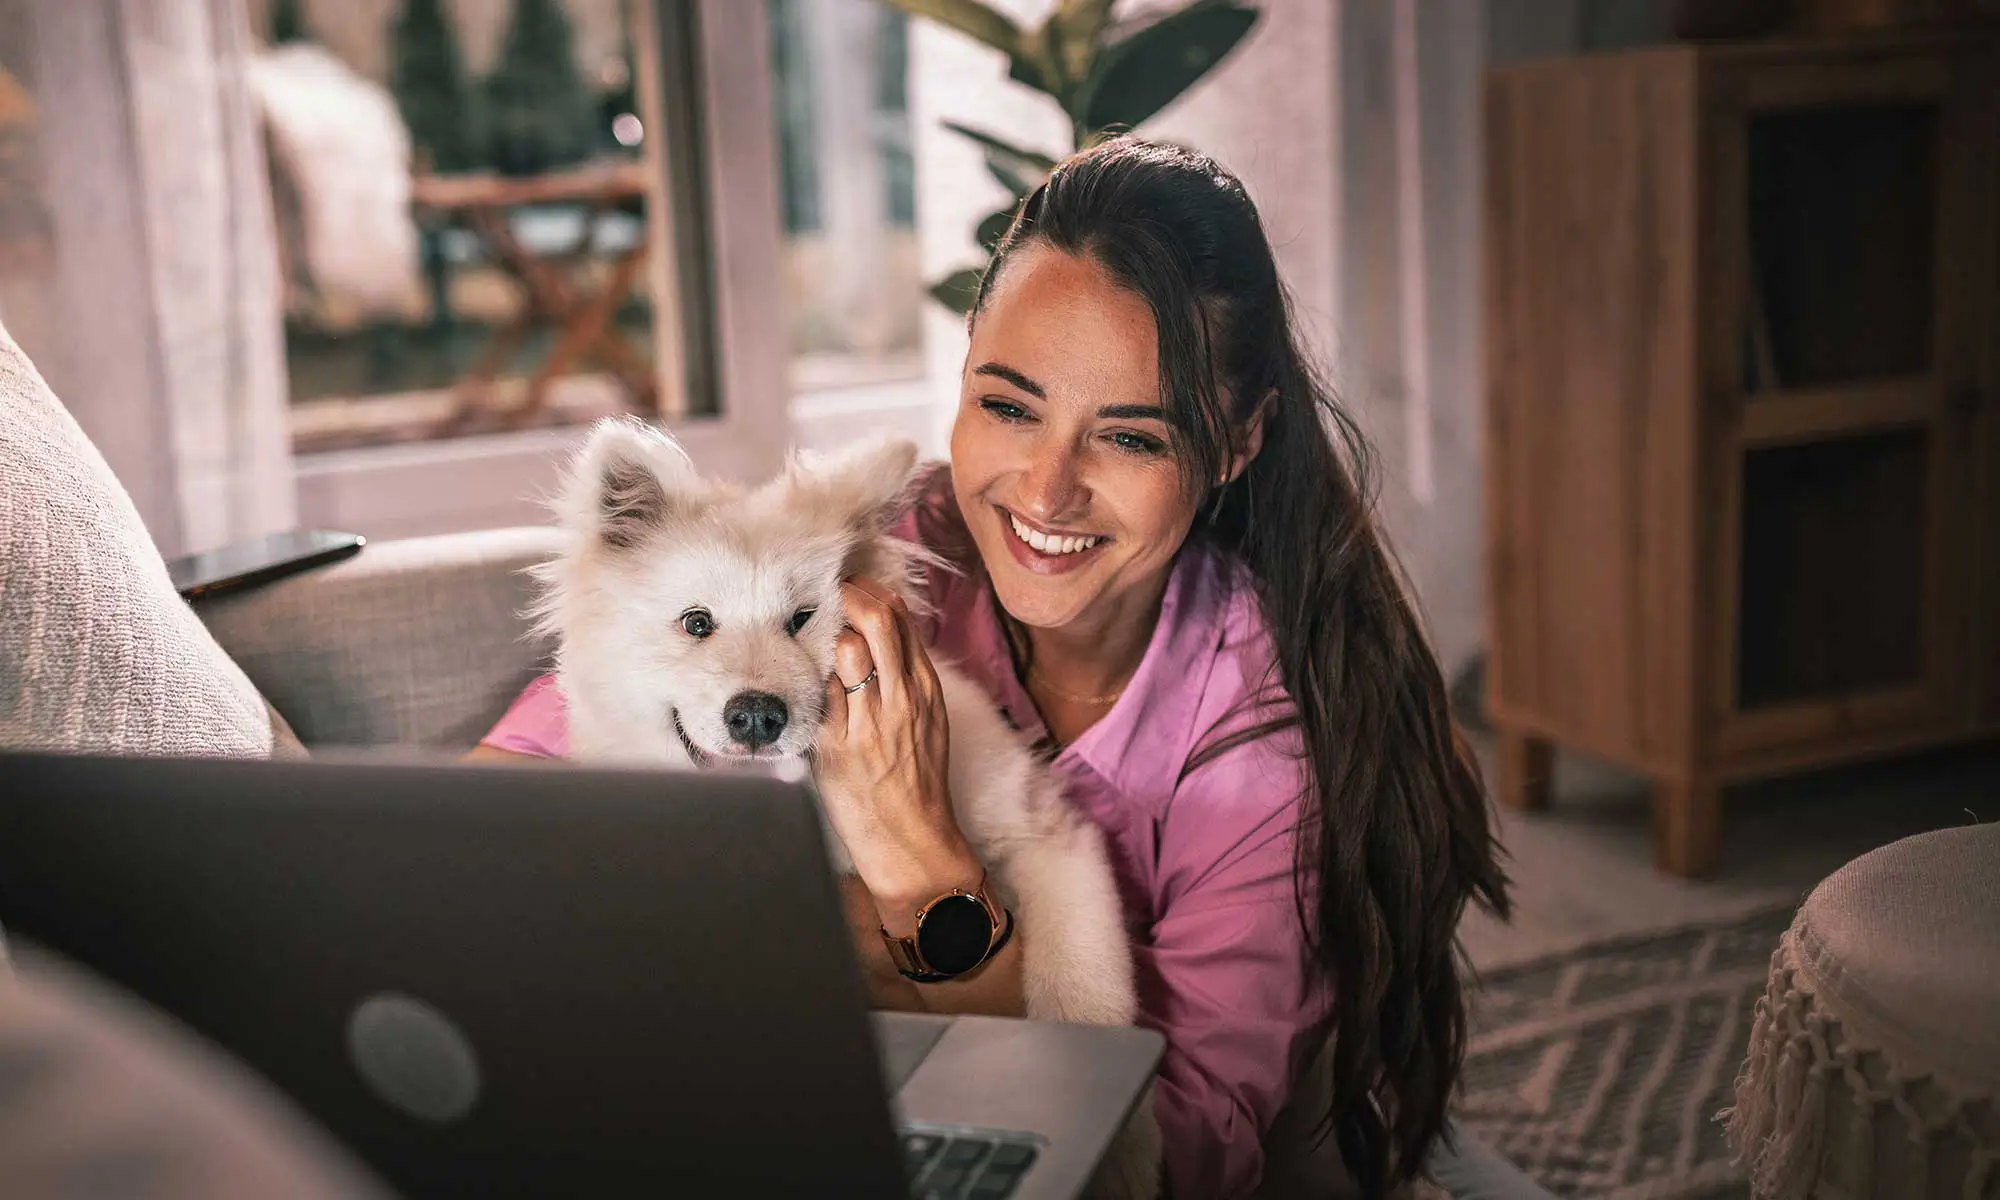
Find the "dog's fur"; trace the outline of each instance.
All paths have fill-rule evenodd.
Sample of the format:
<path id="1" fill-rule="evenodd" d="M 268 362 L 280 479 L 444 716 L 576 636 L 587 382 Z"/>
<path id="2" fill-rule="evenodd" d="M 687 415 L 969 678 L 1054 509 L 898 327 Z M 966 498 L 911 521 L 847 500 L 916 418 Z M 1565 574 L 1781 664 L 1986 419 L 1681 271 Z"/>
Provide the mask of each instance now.
<path id="1" fill-rule="evenodd" d="M 800 759 L 811 749 L 822 721 L 836 638 L 844 626 L 839 584 L 855 575 L 880 580 L 921 612 L 918 571 L 943 568 L 931 556 L 885 532 L 914 481 L 916 447 L 897 439 L 860 443 L 832 457 L 795 456 L 782 476 L 750 489 L 704 480 L 668 436 L 638 422 L 610 420 L 598 424 L 568 472 L 553 507 L 570 538 L 566 551 L 541 569 L 540 624 L 558 639 L 558 681 L 567 705 L 572 754 L 582 759 L 699 767 L 738 752 L 724 722 L 724 705 L 743 692 L 780 697 L 791 718 L 765 757 Z M 1138 1012 L 1130 951 L 1102 835 L 1064 799 L 1059 784 L 976 686 L 945 661 L 935 662 L 951 727 L 949 784 L 961 828 L 987 869 L 996 898 L 1015 913 L 1030 1017 L 1089 1024 L 1130 1025 Z M 1147 1098 L 1101 1175 L 1099 1191 L 1120 1196 L 1155 1195 L 1160 1144 Z M 683 631 L 681 616 L 696 607 L 712 615 L 713 634 L 698 641 Z M 848 856 L 828 827 L 837 869 L 851 874 Z M 813 614 L 792 633 L 786 628 L 806 609 Z"/>

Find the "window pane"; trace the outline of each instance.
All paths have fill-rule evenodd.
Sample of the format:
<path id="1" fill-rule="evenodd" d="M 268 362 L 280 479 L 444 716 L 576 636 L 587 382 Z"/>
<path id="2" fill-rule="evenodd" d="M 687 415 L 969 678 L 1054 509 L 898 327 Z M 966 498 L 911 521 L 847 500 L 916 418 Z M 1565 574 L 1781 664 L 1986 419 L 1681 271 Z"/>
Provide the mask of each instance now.
<path id="1" fill-rule="evenodd" d="M 933 302 L 926 293 L 917 247 L 911 129 L 907 100 L 908 27 L 903 14 L 876 0 L 768 0 L 779 177 L 784 225 L 784 268 L 794 389 L 800 391 L 921 377 L 921 325 L 924 306 Z"/>
<path id="2" fill-rule="evenodd" d="M 275 211 L 286 284 L 286 339 L 295 424 L 301 449 L 580 421 L 619 411 L 656 412 L 643 140 L 629 0 L 251 0 L 253 22 L 270 43 L 254 84 L 265 109 Z"/>

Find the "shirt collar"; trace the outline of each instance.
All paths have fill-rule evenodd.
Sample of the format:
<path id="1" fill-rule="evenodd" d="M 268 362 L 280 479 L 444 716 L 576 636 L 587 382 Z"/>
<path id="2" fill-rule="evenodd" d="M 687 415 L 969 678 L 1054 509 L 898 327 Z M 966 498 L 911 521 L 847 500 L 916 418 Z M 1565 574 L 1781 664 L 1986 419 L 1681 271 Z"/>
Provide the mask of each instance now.
<path id="1" fill-rule="evenodd" d="M 1203 545 L 1189 544 L 1176 557 L 1149 643 L 1136 672 L 1110 711 L 1056 758 L 1059 766 L 1079 762 L 1125 795 L 1165 798 L 1172 793 L 1202 731 L 1198 726 L 1207 683 L 1222 644 L 1234 584 L 1219 554 Z M 1047 736 L 1035 707 L 1015 673 L 991 589 L 982 581 L 972 592 L 972 611 L 962 614 L 975 643 L 967 648 L 984 663 L 1002 706 L 1017 727 L 1035 737 Z"/>

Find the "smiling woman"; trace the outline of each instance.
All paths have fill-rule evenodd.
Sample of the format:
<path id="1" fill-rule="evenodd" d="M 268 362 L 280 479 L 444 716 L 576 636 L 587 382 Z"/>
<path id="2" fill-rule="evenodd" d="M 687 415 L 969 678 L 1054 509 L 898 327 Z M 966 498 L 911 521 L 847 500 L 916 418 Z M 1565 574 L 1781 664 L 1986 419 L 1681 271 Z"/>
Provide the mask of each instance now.
<path id="1" fill-rule="evenodd" d="M 1136 670 L 1146 648 L 1169 570 L 1191 529 L 1198 496 L 1186 487 L 1168 409 L 1162 406 L 1157 328 L 1146 298 L 1119 285 L 1097 261 L 1032 240 L 1008 259 L 974 323 L 951 452 L 955 499 L 1004 611 L 1034 635 L 1025 642 L 1038 676 L 1030 684 L 1060 741 L 1071 741 L 1103 708 L 1075 700 L 1116 694 Z M 1262 441 L 1260 423 L 1245 429 L 1243 448 L 1229 464 L 1223 483 L 1240 474 Z"/>
<path id="2" fill-rule="evenodd" d="M 933 470 L 894 532 L 958 568 L 927 574 L 922 617 L 870 579 L 850 582 L 827 698 L 829 718 L 816 761 L 840 774 L 837 823 L 866 895 L 849 897 L 863 960 L 882 955 L 873 922 L 906 923 L 918 903 L 981 876 L 945 791 L 945 712 L 925 697 L 932 657 L 957 664 L 1015 729 L 1040 745 L 1070 800 L 1105 838 L 1136 966 L 1140 1020 L 1168 1038 L 1154 1101 L 1171 1195 L 1392 1195 L 1426 1174 L 1463 1179 L 1442 1139 L 1464 1049 L 1465 1009 L 1453 940 L 1466 904 L 1509 907 L 1479 776 L 1451 725 L 1442 675 L 1369 511 L 1366 447 L 1299 354 L 1269 243 L 1243 186 L 1209 158 L 1123 137 L 1064 161 L 1026 201 L 983 275 L 947 465 Z M 918 984 L 882 1001 L 1006 1014 L 1023 1011 L 1023 976 L 1011 951 L 963 981 Z M 561 695 L 537 684 L 487 740 L 526 753 L 563 754 L 568 736 Z M 1266 1153 L 1283 1112 L 1332 1130 L 1323 1154 L 1296 1161 Z M 845 722 L 849 696 L 868 719 Z"/>

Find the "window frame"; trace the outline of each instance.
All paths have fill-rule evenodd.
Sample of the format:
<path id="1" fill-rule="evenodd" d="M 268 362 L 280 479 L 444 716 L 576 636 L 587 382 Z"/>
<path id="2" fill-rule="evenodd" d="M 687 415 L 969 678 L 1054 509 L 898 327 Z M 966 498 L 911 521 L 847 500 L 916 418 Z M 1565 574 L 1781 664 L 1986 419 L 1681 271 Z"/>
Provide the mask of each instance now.
<path id="1" fill-rule="evenodd" d="M 792 439 L 792 400 L 785 323 L 771 315 L 782 302 L 782 237 L 766 6 L 737 0 L 637 0 L 632 11 L 646 139 L 644 161 L 656 180 L 646 205 L 651 245 L 672 247 L 675 253 L 651 255 L 647 267 L 655 299 L 653 347 L 660 386 L 659 421 L 708 472 L 755 479 L 777 470 Z M 309 526 L 353 529 L 380 539 L 546 521 L 542 503 L 587 431 L 573 426 L 297 454 L 294 461 L 301 521 Z"/>

